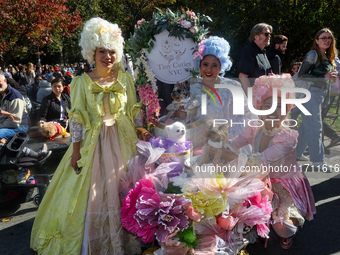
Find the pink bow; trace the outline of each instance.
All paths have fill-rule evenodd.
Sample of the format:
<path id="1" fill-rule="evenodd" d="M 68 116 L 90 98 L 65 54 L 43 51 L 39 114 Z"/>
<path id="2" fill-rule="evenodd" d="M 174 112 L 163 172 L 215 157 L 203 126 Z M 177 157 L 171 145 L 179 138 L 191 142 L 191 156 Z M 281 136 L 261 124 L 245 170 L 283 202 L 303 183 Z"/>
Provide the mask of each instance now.
<path id="1" fill-rule="evenodd" d="M 192 59 L 197 59 L 195 58 L 200 57 L 201 61 L 203 59 L 202 55 L 205 48 L 204 44 L 203 46 L 202 44 L 200 47 L 199 45 L 198 51 L 194 53 L 194 58 Z"/>

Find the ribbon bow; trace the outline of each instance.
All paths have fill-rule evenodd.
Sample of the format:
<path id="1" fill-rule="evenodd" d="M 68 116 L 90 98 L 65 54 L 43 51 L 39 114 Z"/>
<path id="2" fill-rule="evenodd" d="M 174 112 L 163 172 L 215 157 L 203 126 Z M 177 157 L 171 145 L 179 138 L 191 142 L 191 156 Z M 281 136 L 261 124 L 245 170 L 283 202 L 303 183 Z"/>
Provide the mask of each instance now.
<path id="1" fill-rule="evenodd" d="M 203 46 L 202 44 L 200 47 L 199 45 L 198 51 L 194 53 L 194 58 L 192 59 L 197 59 L 195 58 L 200 57 L 201 61 L 203 59 L 202 55 L 205 48 L 204 44 Z"/>
<path id="2" fill-rule="evenodd" d="M 103 87 L 96 83 L 92 84 L 91 90 L 93 94 L 98 94 L 97 99 L 97 109 L 101 116 L 105 115 L 103 102 L 104 94 L 105 93 L 109 93 L 109 106 L 111 114 L 113 114 L 117 113 L 121 105 L 121 103 L 117 94 L 118 93 L 124 93 L 125 89 L 120 82 L 116 82 L 114 83 L 108 87 Z"/>

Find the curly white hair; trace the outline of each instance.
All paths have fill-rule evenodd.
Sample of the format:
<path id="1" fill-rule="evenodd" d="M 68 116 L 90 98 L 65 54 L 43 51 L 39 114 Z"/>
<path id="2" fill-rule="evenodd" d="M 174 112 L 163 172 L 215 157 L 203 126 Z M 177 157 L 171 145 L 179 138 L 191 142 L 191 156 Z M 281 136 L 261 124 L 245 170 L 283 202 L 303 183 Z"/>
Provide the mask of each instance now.
<path id="1" fill-rule="evenodd" d="M 117 24 L 113 24 L 101 18 L 95 17 L 97 18 L 92 18 L 85 23 L 84 25 L 79 44 L 82 48 L 82 54 L 84 58 L 90 62 L 94 62 L 94 56 L 96 48 L 102 48 L 116 51 L 116 63 L 121 62 L 123 53 L 123 47 L 124 40 L 121 34 L 121 30 Z"/>

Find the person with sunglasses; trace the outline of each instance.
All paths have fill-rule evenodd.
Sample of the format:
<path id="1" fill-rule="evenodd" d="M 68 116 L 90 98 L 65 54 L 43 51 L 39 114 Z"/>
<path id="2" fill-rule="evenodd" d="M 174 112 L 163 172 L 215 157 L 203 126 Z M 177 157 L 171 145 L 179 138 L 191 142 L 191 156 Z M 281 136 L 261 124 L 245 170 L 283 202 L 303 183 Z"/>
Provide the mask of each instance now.
<path id="1" fill-rule="evenodd" d="M 312 48 L 305 56 L 298 74 L 299 79 L 303 79 L 312 82 L 309 89 L 311 96 L 310 100 L 302 105 L 309 111 L 310 115 L 301 114 L 302 122 L 298 130 L 299 132 L 298 142 L 296 152 L 297 158 L 302 159 L 304 158 L 303 153 L 308 146 L 309 149 L 310 159 L 313 168 L 324 170 L 331 170 L 332 167 L 326 164 L 324 160 L 324 150 L 322 129 L 322 108 L 324 101 L 329 99 L 325 96 L 328 94 L 330 84 L 330 80 L 336 78 L 337 76 L 335 57 L 337 53 L 336 45 L 336 41 L 331 30 L 327 28 L 323 28 L 316 33 Z"/>
<path id="2" fill-rule="evenodd" d="M 267 75 L 272 73 L 270 63 L 265 53 L 264 48 L 270 44 L 270 39 L 273 31 L 272 26 L 265 23 L 259 23 L 254 26 L 251 31 L 249 39 L 250 43 L 241 50 L 239 59 L 238 63 L 238 67 L 239 77 L 243 88 L 246 94 L 248 87 L 252 87 L 255 79 L 263 75 Z M 250 77 L 253 80 L 249 80 Z"/>

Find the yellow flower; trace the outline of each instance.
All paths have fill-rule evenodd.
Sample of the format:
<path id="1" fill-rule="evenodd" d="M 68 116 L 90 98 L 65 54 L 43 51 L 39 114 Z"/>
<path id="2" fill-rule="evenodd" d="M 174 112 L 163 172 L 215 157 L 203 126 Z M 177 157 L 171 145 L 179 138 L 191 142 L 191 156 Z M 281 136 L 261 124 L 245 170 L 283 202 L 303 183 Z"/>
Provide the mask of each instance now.
<path id="1" fill-rule="evenodd" d="M 196 195 L 192 193 L 186 193 L 184 194 L 185 198 L 190 199 L 191 199 L 192 203 L 192 205 L 196 210 L 207 218 L 212 218 L 217 215 L 221 213 L 225 210 L 226 206 L 226 202 L 227 198 L 226 194 L 221 194 L 221 196 L 217 197 L 212 197 L 205 193 L 201 191 L 198 191 Z"/>
<path id="2" fill-rule="evenodd" d="M 99 28 L 100 35 L 101 34 L 102 34 L 106 32 L 110 32 L 109 31 L 108 27 L 103 26 Z"/>

